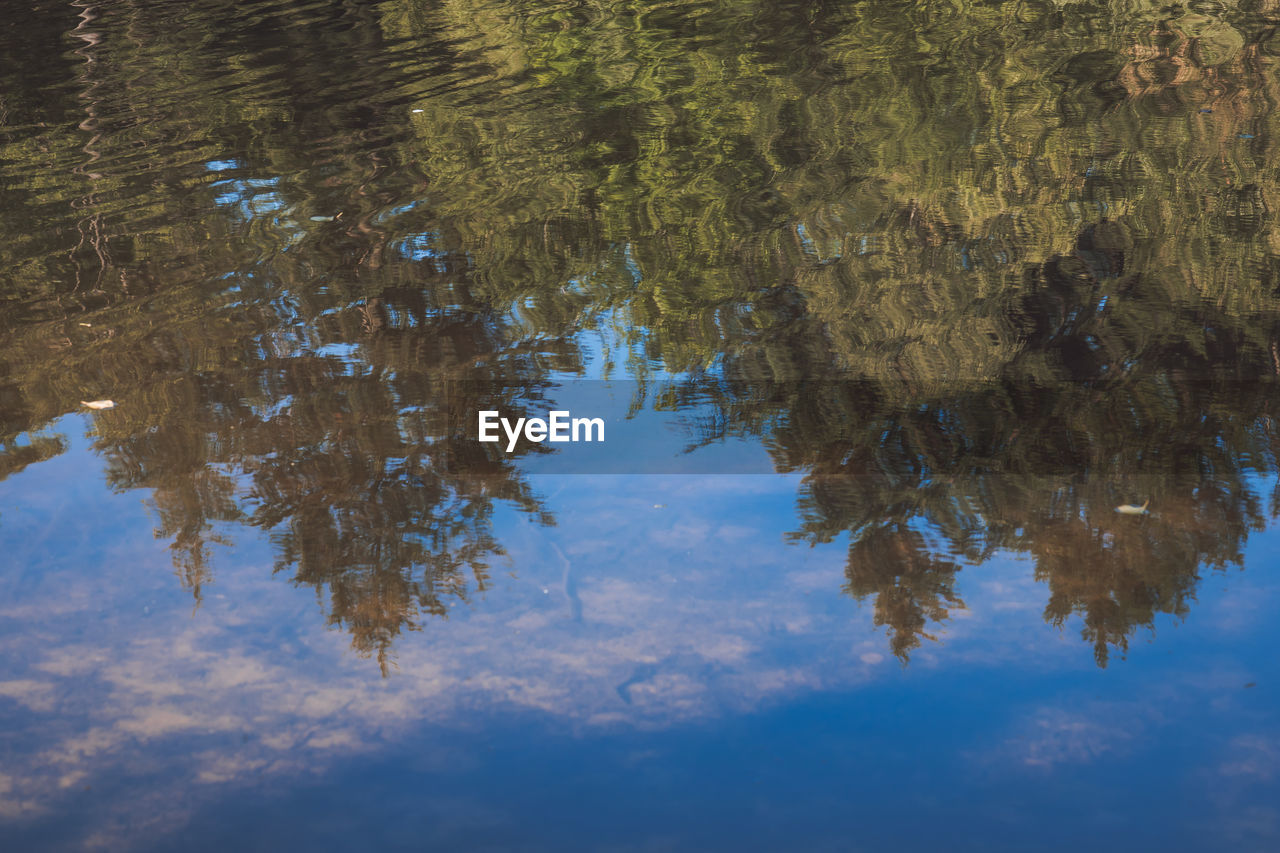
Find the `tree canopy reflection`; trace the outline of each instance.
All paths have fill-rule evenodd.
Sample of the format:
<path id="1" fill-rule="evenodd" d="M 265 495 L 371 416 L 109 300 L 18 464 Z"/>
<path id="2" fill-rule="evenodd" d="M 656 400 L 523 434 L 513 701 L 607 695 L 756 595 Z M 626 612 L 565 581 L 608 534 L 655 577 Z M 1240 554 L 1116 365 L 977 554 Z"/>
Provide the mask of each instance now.
<path id="1" fill-rule="evenodd" d="M 1075 614 L 1100 666 L 1140 627 L 1152 627 L 1157 614 L 1185 615 L 1203 568 L 1241 567 L 1248 534 L 1266 527 L 1261 478 L 1276 471 L 1275 397 L 1280 385 L 1275 357 L 1275 314 L 1233 315 L 1204 302 L 1169 303 L 1139 295 L 1152 286 L 1136 271 L 1109 287 L 1115 308 L 1099 306 L 1103 279 L 1135 259 L 1117 248 L 1107 253 L 1103 275 L 1095 274 L 1096 228 L 1083 233 L 1074 254 L 1050 259 L 1028 274 L 1023 295 L 1001 321 L 1023 329 L 1019 351 L 994 379 L 933 383 L 873 376 L 839 381 L 723 382 L 709 396 L 705 385 L 689 384 L 688 396 L 710 397 L 722 410 L 719 431 L 701 436 L 704 442 L 732 433 L 761 435 L 780 470 L 805 472 L 798 539 L 819 544 L 849 533 L 848 593 L 874 601 L 875 622 L 888 628 L 894 653 L 903 659 L 962 601 L 954 589 L 961 565 L 982 563 L 998 552 L 1026 553 L 1049 592 L 1044 619 L 1061 627 Z M 841 353 L 814 328 L 803 375 L 840 376 Z M 768 343 L 761 354 L 744 350 L 726 365 L 741 375 L 759 375 L 770 359 Z M 1137 518 L 1115 512 L 1126 503 L 1151 507 Z"/>
<path id="2" fill-rule="evenodd" d="M 1276 289 L 1279 257 L 1274 3 L 1244 1 L 1207 12 L 1124 3 L 1010 4 L 642 3 L 510 4 L 479 0 L 242 4 L 213 0 L 171 10 L 140 3 L 40 4 L 21 37 L 41 47 L 19 68 L 14 33 L 3 34 L 0 151 L 8 175 L 0 212 L 0 477 L 61 453 L 65 443 L 40 431 L 83 399 L 112 395 L 118 408 L 95 415 L 95 444 L 117 489 L 148 488 L 183 581 L 198 595 L 211 578 L 209 545 L 244 524 L 273 532 L 277 572 L 326 592 L 330 617 L 384 663 L 397 635 L 483 586 L 500 545 L 490 523 L 498 501 L 551 521 L 512 460 L 455 437 L 448 412 L 530 405 L 554 377 L 583 370 L 582 334 L 601 332 L 604 361 L 642 380 L 659 367 L 691 378 L 679 392 L 720 406 L 722 430 L 759 437 L 781 470 L 805 472 L 798 540 L 820 543 L 849 534 L 848 593 L 872 599 L 903 660 L 961 601 L 958 572 L 1003 550 L 1030 555 L 1047 590 L 1050 623 L 1079 615 L 1099 663 L 1158 615 L 1186 612 L 1201 568 L 1239 564 L 1248 533 L 1265 523 L 1255 475 L 1276 472 L 1270 390 L 1280 367 Z M 1117 517 L 1114 505 L 1151 499 L 1149 516 Z"/>

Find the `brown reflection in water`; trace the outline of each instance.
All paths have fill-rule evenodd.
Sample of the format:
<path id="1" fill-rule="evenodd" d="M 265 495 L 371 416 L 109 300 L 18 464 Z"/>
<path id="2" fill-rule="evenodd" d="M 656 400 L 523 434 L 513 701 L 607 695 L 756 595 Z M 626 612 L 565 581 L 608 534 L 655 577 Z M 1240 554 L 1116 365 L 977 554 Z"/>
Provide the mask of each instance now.
<path id="1" fill-rule="evenodd" d="M 1186 615 L 1203 569 L 1242 566 L 1247 535 L 1267 525 L 1256 478 L 1277 472 L 1275 314 L 1232 314 L 1203 302 L 1171 303 L 1142 296 L 1159 285 L 1142 272 L 1124 273 L 1136 260 L 1121 230 L 1104 222 L 1080 235 L 1075 253 L 1050 259 L 1027 276 L 1022 294 L 1009 304 L 1004 322 L 1022 331 L 1019 349 L 988 382 L 931 382 L 874 375 L 855 381 L 689 383 L 684 393 L 721 406 L 720 430 L 701 436 L 705 442 L 733 433 L 762 436 L 780 469 L 806 473 L 799 500 L 803 523 L 795 538 L 815 543 L 850 535 L 846 592 L 873 600 L 875 622 L 888 628 L 893 652 L 904 660 L 962 602 L 955 589 L 961 563 L 980 564 L 998 551 L 1026 554 L 1034 560 L 1036 577 L 1049 588 L 1044 619 L 1060 627 L 1077 614 L 1100 667 L 1141 627 L 1152 627 L 1158 614 Z M 745 349 L 730 366 L 745 375 L 759 370 L 760 356 Z M 815 331 L 807 353 L 817 360 L 826 341 Z M 839 374 L 810 362 L 804 375 Z M 1144 513 L 1118 512 L 1122 505 L 1147 505 Z M 796 324 L 814 322 L 800 313 Z"/>
<path id="2" fill-rule="evenodd" d="M 325 355 L 302 352 L 279 358 L 245 357 L 243 368 L 211 378 L 176 372 L 155 392 L 182 403 L 143 429 L 128 412 L 113 410 L 97 420 L 95 448 L 109 460 L 109 481 L 118 489 L 151 488 L 161 536 L 174 538 L 175 563 L 197 596 L 210 577 L 207 549 L 217 522 L 238 522 L 269 530 L 277 550 L 276 571 L 327 594 L 330 620 L 351 632 L 356 650 L 376 655 L 385 670 L 392 643 L 402 630 L 418 628 L 420 615 L 445 616 L 449 599 L 462 600 L 487 586 L 489 560 L 503 552 L 490 527 L 494 501 L 505 501 L 549 524 L 551 520 L 520 476 L 517 459 L 454 438 L 447 429 L 448 411 L 496 408 L 516 412 L 539 395 L 541 371 L 520 366 L 524 352 L 499 353 L 491 324 L 445 313 L 431 314 L 396 305 L 397 322 L 366 333 L 355 327 L 368 317 L 368 304 L 343 312 L 341 333 L 360 354 Z M 469 376 L 471 359 L 479 352 L 508 367 L 515 388 L 505 399 L 464 397 L 475 383 L 449 382 L 450 376 Z M 570 351 L 534 353 L 553 362 L 573 359 Z"/>
<path id="3" fill-rule="evenodd" d="M 1238 564 L 1247 533 L 1263 523 L 1248 471 L 1274 471 L 1271 390 L 1260 380 L 1280 374 L 1276 154 L 1275 4 L 1249 4 L 1213 15 L 1119 5 L 944 8 L 904 1 L 813 11 L 796 3 L 574 10 L 480 0 L 249 4 L 212 1 L 159 10 L 144 3 L 42 4 L 17 27 L 1 28 L 3 203 L 0 207 L 0 476 L 62 451 L 57 438 L 20 439 L 89 400 L 110 395 L 119 405 L 93 417 L 113 487 L 149 489 L 181 577 L 198 597 L 211 578 L 208 546 L 229 523 L 272 530 L 279 572 L 328 592 L 331 617 L 384 664 L 397 634 L 486 582 L 487 562 L 502 550 L 489 524 L 497 500 L 550 520 L 510 461 L 450 438 L 450 409 L 518 408 L 535 400 L 549 373 L 581 368 L 575 335 L 592 329 L 614 334 L 609 358 L 641 377 L 656 366 L 696 375 L 690 393 L 719 399 L 726 429 L 761 437 L 782 470 L 804 470 L 802 538 L 817 542 L 851 531 L 848 591 L 871 597 L 902 658 L 955 606 L 957 568 L 1004 548 L 1032 555 L 1049 590 L 1048 620 L 1079 613 L 1100 662 L 1158 613 L 1184 613 L 1200 567 Z M 495 379 L 523 390 L 517 399 L 449 399 L 452 379 Z M 709 367 L 773 390 L 724 390 Z M 1151 515 L 1118 517 L 1114 505 L 1151 499 Z"/>
<path id="4" fill-rule="evenodd" d="M 921 533 L 902 524 L 873 527 L 856 538 L 850 546 L 846 572 L 848 582 L 844 591 L 860 600 L 871 596 L 874 601 L 874 625 L 887 627 L 891 633 L 890 648 L 900 660 L 906 661 L 911 650 L 920 645 L 920 638 L 936 639 L 925 631 L 929 622 L 940 623 L 948 617 L 948 607 L 964 607 L 954 588 L 959 565 L 932 551 Z"/>
<path id="5" fill-rule="evenodd" d="M 917 480 L 912 498 L 895 489 L 883 493 L 861 481 L 866 474 L 807 479 L 800 499 L 805 517 L 801 538 L 823 542 L 850 531 L 846 592 L 874 603 L 875 622 L 889 629 L 892 650 L 905 662 L 923 639 L 932 639 L 928 625 L 946 623 L 950 608 L 965 606 L 955 591 L 962 564 L 979 565 L 998 551 L 1027 555 L 1034 561 L 1035 578 L 1047 586 L 1044 620 L 1061 627 L 1073 616 L 1081 617 L 1081 637 L 1092 646 L 1098 665 L 1105 666 L 1114 650 L 1125 651 L 1135 630 L 1153 627 L 1157 615 L 1185 616 L 1191 605 L 1204 568 L 1243 567 L 1243 547 L 1249 533 L 1265 528 L 1259 497 L 1234 473 L 1223 479 L 1197 480 L 1150 472 L 1140 476 L 1108 471 L 1079 476 L 1024 477 L 990 472 Z M 1151 502 L 1148 514 L 1132 518 L 1114 510 L 1131 493 Z M 867 512 L 868 501 L 892 499 L 881 512 Z"/>

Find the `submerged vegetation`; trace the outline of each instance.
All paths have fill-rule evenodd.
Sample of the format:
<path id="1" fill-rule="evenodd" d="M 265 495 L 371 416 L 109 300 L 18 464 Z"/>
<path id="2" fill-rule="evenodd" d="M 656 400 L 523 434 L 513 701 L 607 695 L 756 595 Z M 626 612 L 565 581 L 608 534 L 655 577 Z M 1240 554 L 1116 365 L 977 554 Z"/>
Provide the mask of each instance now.
<path id="1" fill-rule="evenodd" d="M 66 443 L 39 431 L 86 400 L 114 399 L 116 407 L 93 415 L 94 441 L 116 489 L 148 489 L 183 582 L 198 595 L 211 576 L 208 545 L 240 523 L 272 531 L 279 572 L 326 593 L 331 619 L 384 663 L 398 633 L 484 586 L 500 545 L 489 523 L 496 501 L 553 522 L 512 457 L 454 435 L 449 411 L 528 407 L 558 377 L 584 372 L 590 335 L 612 371 L 645 380 L 666 370 L 679 393 L 712 400 L 723 414 L 701 440 L 744 434 L 765 443 L 778 470 L 803 472 L 797 541 L 848 539 L 847 592 L 869 600 L 903 661 L 958 606 L 957 573 L 1001 550 L 1030 555 L 1047 590 L 1046 620 L 1061 626 L 1076 614 L 1100 664 L 1159 613 L 1186 613 L 1202 569 L 1240 565 L 1244 542 L 1277 508 L 1257 493 L 1260 474 L 1276 473 L 1275 384 L 1280 373 L 1280 129 L 1275 4 L 800 2 L 492 2 L 488 0 L 279 2 L 233 16 L 230 0 L 39 3 L 29 28 L 0 34 L 0 74 L 22 82 L 0 101 L 0 478 L 59 453 Z M 449 397 L 479 387 L 457 379 L 499 380 L 514 391 L 501 400 Z M 1115 506 L 1147 502 L 1149 514 L 1118 517 Z"/>

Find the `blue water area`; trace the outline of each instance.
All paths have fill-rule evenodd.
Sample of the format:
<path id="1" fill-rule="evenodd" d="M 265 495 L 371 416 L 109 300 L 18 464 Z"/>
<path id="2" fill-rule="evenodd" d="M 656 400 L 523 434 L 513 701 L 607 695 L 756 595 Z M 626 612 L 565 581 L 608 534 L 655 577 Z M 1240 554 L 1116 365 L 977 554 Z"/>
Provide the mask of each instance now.
<path id="1" fill-rule="evenodd" d="M 1181 618 L 1162 616 L 1101 668 L 1074 620 L 1060 629 L 1044 622 L 1045 587 L 1026 558 L 1003 554 L 958 572 L 961 599 L 905 662 L 893 657 L 871 601 L 844 592 L 845 542 L 811 547 L 785 538 L 797 526 L 796 477 L 733 475 L 543 475 L 530 481 L 556 519 L 551 527 L 512 507 L 498 510 L 492 527 L 506 547 L 480 582 L 401 633 L 385 661 L 353 644 L 350 621 L 333 621 L 331 594 L 281 570 L 271 531 L 224 523 L 198 592 L 175 571 L 169 542 L 152 534 L 165 523 L 145 492 L 110 489 L 81 415 L 58 421 L 67 452 L 0 483 L 4 671 L 0 691 L 6 758 L 0 790 L 7 849 L 76 849 L 87 845 L 152 850 L 292 849 L 769 850 L 991 850 L 1272 849 L 1276 841 L 1280 716 L 1276 709 L 1276 535 L 1269 531 L 1250 539 L 1242 568 L 1203 571 L 1194 603 Z"/>

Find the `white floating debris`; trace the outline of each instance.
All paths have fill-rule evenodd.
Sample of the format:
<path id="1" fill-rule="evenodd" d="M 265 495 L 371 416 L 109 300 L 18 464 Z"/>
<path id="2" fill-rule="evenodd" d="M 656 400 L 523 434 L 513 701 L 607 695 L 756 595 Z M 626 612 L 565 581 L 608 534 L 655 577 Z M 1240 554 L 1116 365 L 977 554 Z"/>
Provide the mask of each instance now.
<path id="1" fill-rule="evenodd" d="M 335 220 L 336 216 L 325 216 L 317 215 L 310 217 L 310 220 L 316 222 L 330 222 Z"/>
<path id="2" fill-rule="evenodd" d="M 411 112 L 416 113 L 420 113 L 424 112 L 424 110 L 420 108 L 416 108 L 411 110 Z"/>
<path id="3" fill-rule="evenodd" d="M 1140 506 L 1125 504 L 1116 507 L 1116 512 L 1128 515 L 1143 515 L 1147 513 L 1147 508 L 1149 504 L 1149 499 Z"/>
<path id="4" fill-rule="evenodd" d="M 79 326 L 86 327 L 91 327 L 91 323 L 81 322 L 80 321 Z"/>
<path id="5" fill-rule="evenodd" d="M 113 408 L 116 404 L 111 400 L 97 400 L 93 401 L 81 401 L 81 404 L 91 409 L 100 410 Z"/>

